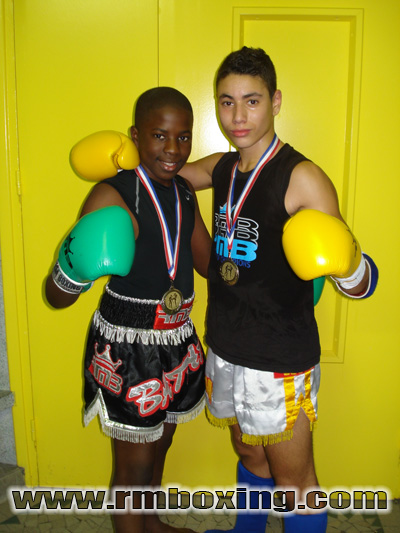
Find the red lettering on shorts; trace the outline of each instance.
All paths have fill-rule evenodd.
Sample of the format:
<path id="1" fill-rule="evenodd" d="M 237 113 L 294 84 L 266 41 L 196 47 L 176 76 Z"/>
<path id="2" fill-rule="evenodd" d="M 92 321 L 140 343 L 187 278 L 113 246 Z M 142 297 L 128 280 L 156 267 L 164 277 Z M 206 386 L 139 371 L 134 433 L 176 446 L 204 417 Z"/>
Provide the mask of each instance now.
<path id="1" fill-rule="evenodd" d="M 185 324 L 189 317 L 192 309 L 193 301 L 183 304 L 179 312 L 171 315 L 164 312 L 160 304 L 157 305 L 156 314 L 155 320 L 153 325 L 153 329 L 159 330 L 163 330 L 174 329 L 181 326 Z"/>
<path id="2" fill-rule="evenodd" d="M 144 417 L 152 415 L 159 409 L 163 410 L 167 409 L 175 394 L 179 393 L 183 385 L 188 370 L 195 371 L 204 363 L 203 353 L 200 343 L 196 345 L 192 344 L 189 345 L 188 350 L 180 365 L 168 372 L 163 372 L 162 382 L 156 378 L 144 381 L 137 385 L 129 388 L 125 398 L 129 402 L 134 402 L 138 408 L 140 416 Z"/>
<path id="3" fill-rule="evenodd" d="M 129 388 L 125 399 L 130 402 L 132 401 L 137 405 L 140 416 L 145 417 L 154 414 L 157 410 L 161 408 L 163 401 L 163 386 L 160 380 L 156 379 L 152 379 L 143 382 L 136 386 Z"/>
<path id="4" fill-rule="evenodd" d="M 90 365 L 89 370 L 98 384 L 117 395 L 121 394 L 123 379 L 120 375 L 116 373 L 116 369 L 123 363 L 120 359 L 114 363 L 111 357 L 111 347 L 108 343 L 105 347 L 105 350 L 101 353 L 97 352 L 98 343 L 95 343 L 94 348 L 95 352 Z"/>

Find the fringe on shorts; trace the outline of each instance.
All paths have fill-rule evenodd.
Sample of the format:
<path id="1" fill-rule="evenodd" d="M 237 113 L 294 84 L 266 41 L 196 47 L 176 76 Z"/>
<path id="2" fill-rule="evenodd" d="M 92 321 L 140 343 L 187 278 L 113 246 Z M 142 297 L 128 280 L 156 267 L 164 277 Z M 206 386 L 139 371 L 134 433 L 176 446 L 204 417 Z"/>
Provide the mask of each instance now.
<path id="1" fill-rule="evenodd" d="M 289 429 L 275 434 L 263 435 L 251 435 L 243 433 L 241 435 L 241 439 L 243 443 L 253 446 L 261 445 L 264 446 L 276 444 L 282 442 L 291 440 L 293 436 L 293 429 Z M 211 412 L 206 404 L 206 417 L 211 425 L 224 429 L 233 425 L 238 424 L 237 417 L 227 418 L 216 418 Z M 310 421 L 310 431 L 314 430 L 317 423 L 316 421 Z"/>
<path id="2" fill-rule="evenodd" d="M 102 430 L 105 435 L 114 439 L 135 443 L 146 443 L 153 442 L 160 439 L 163 433 L 163 429 L 164 421 L 154 427 L 146 428 L 131 426 L 116 422 L 109 419 L 107 409 L 100 389 L 99 389 L 94 400 L 84 413 L 83 423 L 86 427 L 98 414 Z M 187 412 L 179 413 L 167 412 L 165 422 L 178 424 L 188 422 L 194 419 L 203 411 L 205 403 L 205 398 L 203 397 L 194 408 Z"/>
<path id="3" fill-rule="evenodd" d="M 207 405 L 206 406 L 206 416 L 210 424 L 211 424 L 216 427 L 218 427 L 224 429 L 227 427 L 237 424 L 238 424 L 237 418 L 236 417 L 228 418 L 218 418 L 213 415 L 210 411 Z"/>

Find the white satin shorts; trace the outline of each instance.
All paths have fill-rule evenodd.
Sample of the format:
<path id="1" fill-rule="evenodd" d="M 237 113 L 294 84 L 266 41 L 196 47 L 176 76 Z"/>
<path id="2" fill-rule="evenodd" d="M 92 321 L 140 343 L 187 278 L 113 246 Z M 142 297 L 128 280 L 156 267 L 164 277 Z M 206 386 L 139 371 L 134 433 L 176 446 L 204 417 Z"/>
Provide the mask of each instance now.
<path id="1" fill-rule="evenodd" d="M 310 421 L 310 430 L 317 419 L 317 397 L 320 381 L 320 368 L 319 364 L 308 370 L 297 373 L 279 373 L 256 370 L 232 364 L 219 357 L 209 347 L 206 362 L 206 403 L 208 420 L 214 425 L 221 427 L 238 424 L 241 430 L 243 442 L 253 445 L 265 445 L 287 440 L 292 437 L 294 424 L 302 408 Z"/>

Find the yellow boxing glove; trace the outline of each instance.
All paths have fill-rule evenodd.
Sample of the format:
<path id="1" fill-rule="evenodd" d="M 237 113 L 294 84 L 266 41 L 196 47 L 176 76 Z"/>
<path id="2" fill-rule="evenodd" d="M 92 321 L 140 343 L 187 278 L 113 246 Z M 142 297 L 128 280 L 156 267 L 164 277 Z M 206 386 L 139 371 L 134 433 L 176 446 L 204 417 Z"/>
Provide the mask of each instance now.
<path id="1" fill-rule="evenodd" d="M 309 280 L 328 275 L 332 276 L 343 288 L 349 289 L 358 285 L 362 279 L 365 271 L 365 261 L 359 244 L 347 226 L 337 218 L 315 210 L 302 210 L 289 219 L 284 226 L 282 240 L 285 255 L 293 271 L 303 280 Z"/>
<path id="2" fill-rule="evenodd" d="M 73 169 L 83 178 L 93 181 L 100 181 L 106 178 L 115 176 L 119 170 L 124 169 L 126 170 L 136 168 L 140 163 L 138 151 L 133 141 L 127 136 L 119 132 L 113 131 L 102 131 L 91 134 L 80 141 L 71 149 L 70 159 Z"/>

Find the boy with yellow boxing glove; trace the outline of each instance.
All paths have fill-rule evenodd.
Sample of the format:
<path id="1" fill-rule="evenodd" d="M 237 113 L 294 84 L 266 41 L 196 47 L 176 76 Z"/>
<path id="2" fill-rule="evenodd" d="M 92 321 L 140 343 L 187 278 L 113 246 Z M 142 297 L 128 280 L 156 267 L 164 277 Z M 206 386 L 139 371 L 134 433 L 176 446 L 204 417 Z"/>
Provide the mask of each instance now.
<path id="1" fill-rule="evenodd" d="M 320 168 L 277 136 L 274 121 L 281 109 L 282 95 L 278 89 L 274 65 L 264 50 L 244 47 L 228 55 L 222 62 L 216 74 L 215 96 L 219 122 L 225 134 L 237 150 L 226 153 L 216 153 L 186 165 L 182 172 L 196 189 L 213 188 L 214 214 L 214 239 L 209 270 L 209 303 L 207 316 L 206 411 L 210 422 L 218 427 L 229 427 L 234 448 L 239 458 L 237 473 L 238 484 L 270 491 L 274 487 L 296 489 L 303 505 L 287 490 L 286 504 L 291 513 L 283 513 L 285 533 L 324 533 L 327 528 L 327 512 L 314 507 L 306 494 L 311 490 L 318 490 L 312 447 L 312 426 L 317 419 L 320 376 L 320 347 L 318 330 L 314 314 L 314 282 L 330 274 L 347 295 L 366 298 L 374 289 L 373 273 L 378 274 L 342 220 L 335 189 L 330 179 Z M 267 509 L 255 514 L 248 508 L 238 513 L 232 533 L 265 533 L 268 515 Z M 282 248 L 282 230 L 286 223 Z"/>

